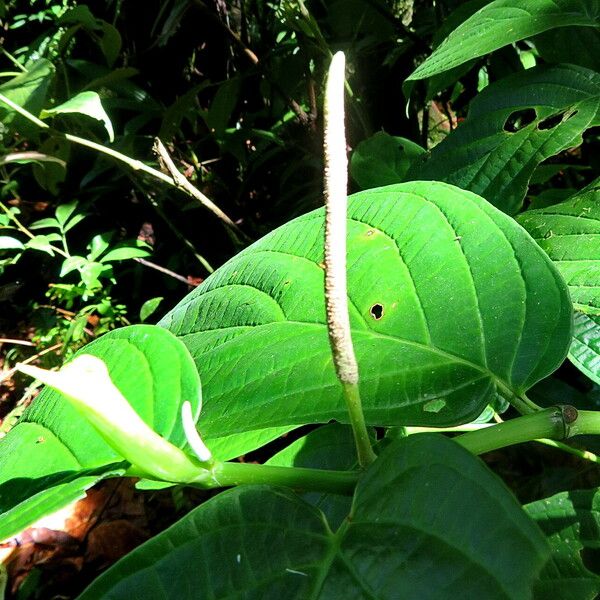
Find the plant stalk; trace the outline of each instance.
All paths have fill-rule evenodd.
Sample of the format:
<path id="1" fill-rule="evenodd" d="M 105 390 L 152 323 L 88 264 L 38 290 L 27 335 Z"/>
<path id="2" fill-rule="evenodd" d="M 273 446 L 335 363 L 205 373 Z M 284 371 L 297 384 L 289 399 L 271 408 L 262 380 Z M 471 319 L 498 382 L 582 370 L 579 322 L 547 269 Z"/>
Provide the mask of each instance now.
<path id="1" fill-rule="evenodd" d="M 549 438 L 559 440 L 563 440 L 577 433 L 600 433 L 600 415 L 590 411 L 583 411 L 579 413 L 574 407 L 566 405 L 546 409 L 489 427 L 465 433 L 456 437 L 455 441 L 474 454 L 479 455 L 501 448 L 542 438 Z M 577 431 L 580 426 L 579 419 L 584 412 L 596 417 L 594 424 L 595 431 L 586 430 Z M 589 418 L 587 418 L 584 427 L 588 424 Z"/>
<path id="2" fill-rule="evenodd" d="M 360 474 L 356 471 L 336 471 L 316 469 L 255 464 L 251 463 L 217 462 L 211 469 L 201 472 L 196 479 L 189 482 L 191 484 L 197 483 L 203 488 L 213 488 L 233 486 L 244 484 L 264 484 L 280 486 L 306 491 L 316 491 L 346 495 L 352 495 Z"/>

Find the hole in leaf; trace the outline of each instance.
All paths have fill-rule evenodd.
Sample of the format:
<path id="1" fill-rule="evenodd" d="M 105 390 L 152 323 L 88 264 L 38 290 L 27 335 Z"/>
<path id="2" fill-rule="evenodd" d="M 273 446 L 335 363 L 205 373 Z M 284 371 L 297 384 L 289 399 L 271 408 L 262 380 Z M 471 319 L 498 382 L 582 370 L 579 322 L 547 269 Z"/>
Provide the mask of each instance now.
<path id="1" fill-rule="evenodd" d="M 372 317 L 376 320 L 378 320 L 382 318 L 384 312 L 384 308 L 382 304 L 376 303 L 370 308 L 370 313 Z"/>
<path id="2" fill-rule="evenodd" d="M 527 108 L 516 111 L 510 114 L 506 120 L 503 127 L 504 131 L 511 133 L 516 133 L 531 123 L 537 118 L 537 114 L 535 110 L 531 108 Z"/>
<path id="3" fill-rule="evenodd" d="M 566 110 L 559 113 L 545 118 L 539 122 L 538 126 L 538 130 L 548 130 L 553 128 L 560 124 L 563 120 Z"/>

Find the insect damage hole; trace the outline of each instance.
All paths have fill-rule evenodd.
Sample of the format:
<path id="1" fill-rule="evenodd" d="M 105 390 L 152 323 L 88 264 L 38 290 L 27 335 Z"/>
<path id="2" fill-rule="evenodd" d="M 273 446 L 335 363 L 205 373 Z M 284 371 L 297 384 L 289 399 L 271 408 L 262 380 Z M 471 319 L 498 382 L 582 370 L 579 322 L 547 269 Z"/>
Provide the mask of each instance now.
<path id="1" fill-rule="evenodd" d="M 376 303 L 371 306 L 370 311 L 369 311 L 371 316 L 376 320 L 380 320 L 382 317 L 384 313 L 384 309 L 383 305 L 379 303 Z"/>
<path id="2" fill-rule="evenodd" d="M 534 121 L 537 117 L 536 109 L 528 108 L 524 109 L 518 110 L 510 114 L 506 120 L 503 127 L 504 131 L 511 133 L 516 133 Z"/>

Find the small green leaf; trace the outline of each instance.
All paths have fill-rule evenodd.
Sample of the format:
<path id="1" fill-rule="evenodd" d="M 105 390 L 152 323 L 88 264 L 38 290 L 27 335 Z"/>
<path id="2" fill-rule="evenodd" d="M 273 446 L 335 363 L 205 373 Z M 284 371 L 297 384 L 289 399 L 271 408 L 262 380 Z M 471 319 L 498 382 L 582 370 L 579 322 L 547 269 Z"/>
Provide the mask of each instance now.
<path id="1" fill-rule="evenodd" d="M 321 513 L 288 490 L 256 486 L 243 486 L 223 493 L 196 508 L 176 524 L 130 553 L 105 572 L 80 596 L 80 600 L 100 598 L 127 599 L 134 597 L 157 597 L 156 593 L 179 599 L 232 597 L 304 599 L 375 598 L 381 600 L 412 599 L 484 598 L 488 600 L 522 600 L 531 596 L 531 588 L 549 555 L 548 543 L 500 480 L 477 459 L 449 439 L 427 433 L 391 443 L 359 481 L 353 503 L 353 515 L 334 534 Z"/>
<path id="2" fill-rule="evenodd" d="M 59 114 L 63 114 L 76 113 L 86 115 L 102 122 L 108 134 L 110 142 L 114 141 L 114 132 L 111 120 L 103 108 L 99 95 L 93 91 L 86 91 L 78 94 L 64 103 L 49 109 L 43 110 L 40 114 L 41 118 L 50 117 Z"/>
<path id="3" fill-rule="evenodd" d="M 62 204 L 57 207 L 55 211 L 56 219 L 62 228 L 64 228 L 67 222 L 73 214 L 77 209 L 79 201 L 75 200 L 70 202 Z"/>
<path id="4" fill-rule="evenodd" d="M 50 236 L 46 235 L 38 235 L 26 241 L 25 247 L 27 248 L 45 252 L 54 257 L 54 251 L 51 244 L 51 240 Z"/>
<path id="5" fill-rule="evenodd" d="M 8 236 L 0 236 L 0 250 L 5 250 L 12 249 L 23 250 L 25 247 L 21 241 L 15 238 Z"/>
<path id="6" fill-rule="evenodd" d="M 53 228 L 60 229 L 60 225 L 58 221 L 54 218 L 48 217 L 50 218 L 44 218 L 34 222 L 29 227 L 29 229 L 33 230 L 45 228 Z"/>
<path id="7" fill-rule="evenodd" d="M 62 15 L 58 21 L 59 26 L 60 25 L 79 24 L 90 30 L 94 30 L 98 27 L 96 18 L 92 13 L 89 7 L 85 5 L 81 5 L 69 9 Z"/>
<path id="8" fill-rule="evenodd" d="M 535 584 L 534 600 L 594 600 L 600 593 L 600 577 L 585 567 L 581 553 L 587 550 L 596 551 L 598 547 L 598 532 L 600 528 L 600 493 L 597 489 L 563 492 L 551 497 L 524 506 L 525 510 L 546 535 L 552 549 L 552 555 Z"/>
<path id="9" fill-rule="evenodd" d="M 104 263 L 108 262 L 124 260 L 139 257 L 145 257 L 150 255 L 149 251 L 142 248 L 134 247 L 120 247 L 122 248 L 117 248 L 110 251 L 101 258 L 100 257 L 100 262 Z"/>
<path id="10" fill-rule="evenodd" d="M 102 36 L 100 42 L 100 46 L 107 62 L 108 66 L 112 67 L 118 57 L 122 43 L 121 36 L 118 30 L 111 24 L 105 21 L 101 21 L 102 31 Z"/>
<path id="11" fill-rule="evenodd" d="M 61 278 L 65 276 L 74 270 L 82 268 L 88 261 L 83 257 L 77 256 L 68 256 L 63 262 L 61 267 L 60 276 Z"/>
<path id="12" fill-rule="evenodd" d="M 63 228 L 63 232 L 66 233 L 87 217 L 87 215 L 83 213 L 79 213 L 74 215 L 73 215 L 64 226 Z"/>
<path id="13" fill-rule="evenodd" d="M 575 313 L 574 322 L 574 333 L 569 355 L 571 362 L 592 380 L 600 386 L 600 315 L 588 315 L 580 313 Z"/>
<path id="14" fill-rule="evenodd" d="M 540 163 L 564 150 L 581 144 L 583 132 L 600 123 L 600 74 L 574 65 L 539 66 L 508 76 L 486 87 L 471 103 L 467 119 L 432 150 L 428 161 L 415 163 L 407 175 L 408 179 L 442 180 L 479 194 L 509 215 L 519 212 L 534 170 Z"/>
<path id="15" fill-rule="evenodd" d="M 357 182 L 361 189 L 367 189 L 402 182 L 408 170 L 413 161 L 426 151 L 420 146 L 405 138 L 392 136 L 384 132 L 379 132 L 371 137 L 359 143 L 352 155 L 350 166 L 350 173 L 353 179 Z"/>
<path id="16" fill-rule="evenodd" d="M 425 61 L 409 76 L 408 81 L 423 79 L 456 67 L 470 60 L 484 55 L 502 47 L 553 28 L 573 25 L 598 27 L 599 17 L 596 0 L 494 0 L 479 10 L 455 29 Z"/>
<path id="17" fill-rule="evenodd" d="M 95 289 L 101 287 L 102 285 L 99 280 L 102 275 L 106 274 L 107 270 L 107 266 L 97 262 L 91 262 L 86 260 L 79 269 L 82 281 L 87 289 Z"/>
<path id="18" fill-rule="evenodd" d="M 25 453 L 31 462 L 32 468 L 27 475 L 16 481 L 3 482 L 0 486 L 0 536 L 5 539 L 22 531 L 39 519 L 56 511 L 85 496 L 86 491 L 101 480 L 107 478 L 123 476 L 126 469 L 118 463 L 95 469 L 83 469 L 75 462 L 71 470 L 66 470 L 67 466 L 66 459 L 61 465 L 65 470 L 36 478 L 35 463 L 48 460 L 47 469 L 52 470 L 52 461 L 61 453 L 60 444 L 45 430 L 32 428 L 26 432 L 24 427 L 19 440 L 11 447 L 15 453 Z M 9 457 L 1 456 L 0 465 L 4 465 L 6 459 L 13 460 Z M 8 448 L 3 449 L 8 452 Z"/>
<path id="19" fill-rule="evenodd" d="M 108 232 L 109 233 L 104 233 L 94 236 L 90 242 L 87 247 L 90 251 L 87 258 L 92 261 L 94 261 L 109 247 L 112 237 L 112 233 Z"/>
<path id="20" fill-rule="evenodd" d="M 160 304 L 164 298 L 162 297 L 157 297 L 149 299 L 145 302 L 140 309 L 140 321 L 143 322 L 147 320 L 157 309 Z"/>
<path id="21" fill-rule="evenodd" d="M 230 117 L 237 103 L 241 86 L 241 78 L 238 77 L 229 79 L 222 83 L 214 97 L 209 110 L 203 116 L 208 127 L 212 130 L 216 136 L 221 136 L 226 128 L 228 124 Z"/>

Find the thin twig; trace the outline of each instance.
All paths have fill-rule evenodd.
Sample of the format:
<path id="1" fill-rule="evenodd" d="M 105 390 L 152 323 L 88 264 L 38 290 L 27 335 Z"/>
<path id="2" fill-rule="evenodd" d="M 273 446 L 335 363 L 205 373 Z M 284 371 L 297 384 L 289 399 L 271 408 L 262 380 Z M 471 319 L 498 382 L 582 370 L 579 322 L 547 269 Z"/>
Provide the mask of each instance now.
<path id="1" fill-rule="evenodd" d="M 149 261 L 142 258 L 134 258 L 133 260 L 147 267 L 151 268 L 175 279 L 187 285 L 196 287 L 198 284 L 190 281 L 185 277 L 174 272 L 166 268 Z"/>
<path id="2" fill-rule="evenodd" d="M 36 346 L 33 342 L 26 340 L 15 339 L 7 338 L 0 338 L 0 344 L 4 344 L 4 343 L 17 345 L 30 346 Z"/>
<path id="3" fill-rule="evenodd" d="M 5 203 L 0 202 L 0 208 L 9 218 L 14 223 L 18 230 L 31 239 L 35 237 L 20 221 L 13 212 L 8 209 L 4 204 Z"/>
<path id="4" fill-rule="evenodd" d="M 585 449 L 579 449 L 562 442 L 550 439 L 540 438 L 533 441 L 549 446 L 551 446 L 569 454 L 579 457 L 581 459 L 597 463 L 600 463 L 600 459 L 598 455 Z"/>
<path id="5" fill-rule="evenodd" d="M 364 468 L 376 458 L 371 445 L 363 414 L 358 384 L 359 374 L 351 336 L 348 304 L 346 263 L 347 197 L 347 162 L 344 123 L 344 96 L 345 58 L 343 52 L 338 52 L 332 59 L 327 80 L 324 109 L 325 129 L 324 145 L 325 165 L 325 293 L 328 332 L 336 374 L 342 385 L 355 440 L 359 465 Z"/>
<path id="6" fill-rule="evenodd" d="M 168 172 L 172 179 L 176 187 L 197 200 L 214 214 L 245 240 L 249 239 L 229 217 L 224 212 L 196 187 L 192 185 L 189 181 L 177 168 L 159 137 L 155 138 L 154 150 L 158 155 L 162 164 Z"/>
<path id="7" fill-rule="evenodd" d="M 19 365 L 25 364 L 29 364 L 34 361 L 43 356 L 62 347 L 63 343 L 59 343 L 43 350 L 27 359 L 20 361 Z M 0 375 L 0 383 L 11 377 L 17 370 L 16 366 L 7 371 Z"/>

